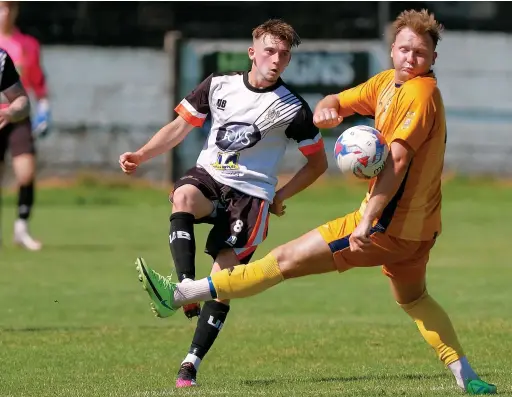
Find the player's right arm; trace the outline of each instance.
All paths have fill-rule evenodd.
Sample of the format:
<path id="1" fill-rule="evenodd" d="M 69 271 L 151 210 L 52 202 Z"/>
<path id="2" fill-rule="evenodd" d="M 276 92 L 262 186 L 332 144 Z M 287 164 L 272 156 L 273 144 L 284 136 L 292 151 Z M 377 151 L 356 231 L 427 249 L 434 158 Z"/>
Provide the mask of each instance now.
<path id="1" fill-rule="evenodd" d="M 175 109 L 178 114 L 177 118 L 159 130 L 145 145 L 135 152 L 128 152 L 121 155 L 119 159 L 119 163 L 123 171 L 128 174 L 133 173 L 140 164 L 160 155 L 172 149 L 182 142 L 189 132 L 195 127 L 201 127 L 203 124 L 209 111 L 209 94 L 212 78 L 211 74 L 189 94 L 180 103 Z"/>
<path id="2" fill-rule="evenodd" d="M 337 94 L 328 95 L 317 104 L 314 115 L 314 123 L 319 128 L 333 128 L 337 126 L 342 122 L 343 118 L 356 114 L 367 116 L 374 116 L 377 103 L 378 92 L 383 82 L 387 80 L 392 72 L 388 70 L 380 73 L 374 76 L 367 81 L 353 88 L 345 90 Z"/>
<path id="3" fill-rule="evenodd" d="M 119 163 L 123 171 L 128 174 L 133 173 L 139 165 L 170 150 L 179 144 L 194 127 L 179 115 L 175 120 L 161 128 L 142 148 L 135 152 L 126 152 L 120 156 Z"/>

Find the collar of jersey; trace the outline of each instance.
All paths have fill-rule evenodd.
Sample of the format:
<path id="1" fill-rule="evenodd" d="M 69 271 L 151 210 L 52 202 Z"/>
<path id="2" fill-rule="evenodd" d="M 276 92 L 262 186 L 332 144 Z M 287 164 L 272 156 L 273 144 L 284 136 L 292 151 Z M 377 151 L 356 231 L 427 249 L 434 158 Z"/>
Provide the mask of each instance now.
<path id="1" fill-rule="evenodd" d="M 271 86 L 264 88 L 257 88 L 251 85 L 248 80 L 248 71 L 243 72 L 243 81 L 246 88 L 253 92 L 260 93 L 272 92 L 273 91 L 277 88 L 283 84 L 283 82 L 281 78 L 279 78 L 276 82 L 276 83 Z"/>

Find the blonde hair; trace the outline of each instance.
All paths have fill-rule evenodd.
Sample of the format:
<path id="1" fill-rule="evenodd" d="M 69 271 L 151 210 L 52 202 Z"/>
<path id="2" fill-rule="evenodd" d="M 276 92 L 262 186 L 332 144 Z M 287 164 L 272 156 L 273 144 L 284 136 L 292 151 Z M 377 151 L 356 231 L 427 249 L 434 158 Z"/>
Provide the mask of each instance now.
<path id="1" fill-rule="evenodd" d="M 420 35 L 427 34 L 433 39 L 434 50 L 441 39 L 441 35 L 445 27 L 437 21 L 433 13 L 429 13 L 427 9 L 422 9 L 421 11 L 411 10 L 403 11 L 396 19 L 393 23 L 394 39 L 404 28 L 408 28 Z"/>
<path id="2" fill-rule="evenodd" d="M 254 41 L 265 35 L 270 35 L 278 39 L 287 43 L 291 47 L 298 47 L 301 42 L 301 39 L 291 25 L 279 19 L 271 19 L 253 29 L 252 34 Z"/>

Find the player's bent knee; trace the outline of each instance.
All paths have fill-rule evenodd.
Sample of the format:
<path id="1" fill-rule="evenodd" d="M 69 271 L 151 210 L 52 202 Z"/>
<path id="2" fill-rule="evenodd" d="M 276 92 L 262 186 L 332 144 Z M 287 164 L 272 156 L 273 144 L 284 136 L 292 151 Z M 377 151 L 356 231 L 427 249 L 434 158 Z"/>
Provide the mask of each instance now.
<path id="1" fill-rule="evenodd" d="M 276 259 L 280 270 L 284 279 L 299 277 L 309 274 L 306 268 L 307 256 L 304 252 L 298 249 L 298 247 L 291 243 L 288 243 L 273 250 L 271 253 Z"/>
<path id="2" fill-rule="evenodd" d="M 18 185 L 23 186 L 29 185 L 33 183 L 34 183 L 35 176 L 34 173 L 26 173 L 22 174 L 16 175 L 16 178 Z"/>
<path id="3" fill-rule="evenodd" d="M 192 214 L 197 218 L 201 218 L 209 215 L 213 210 L 213 203 L 205 197 L 201 191 L 197 187 L 190 185 L 184 185 L 175 190 L 172 197 L 173 209 L 173 213 L 178 212 L 187 212 Z"/>
<path id="4" fill-rule="evenodd" d="M 28 153 L 15 156 L 12 160 L 15 177 L 19 185 L 27 185 L 33 182 L 35 177 L 35 155 Z"/>
<path id="5" fill-rule="evenodd" d="M 400 281 L 396 279 L 390 278 L 392 292 L 396 302 L 399 304 L 411 304 L 414 302 L 419 300 L 426 292 L 426 286 L 425 279 L 423 278 L 416 281 Z"/>
<path id="6" fill-rule="evenodd" d="M 307 275 L 327 273 L 337 270 L 336 268 L 330 248 L 318 231 L 313 230 L 300 237 L 273 250 L 272 253 L 277 260 L 279 268 L 283 275 L 284 279 L 302 277 Z"/>
<path id="7" fill-rule="evenodd" d="M 173 208 L 178 211 L 184 211 L 191 210 L 194 206 L 196 200 L 196 196 L 202 193 L 195 187 L 190 185 L 186 185 L 180 187 L 174 191 L 172 198 Z"/>
<path id="8" fill-rule="evenodd" d="M 277 262 L 279 268 L 284 278 L 290 278 L 289 275 L 292 270 L 296 267 L 296 260 L 293 248 L 289 242 L 276 248 L 271 251 L 271 255 L 273 255 Z"/>
<path id="9" fill-rule="evenodd" d="M 423 290 L 425 291 L 418 297 L 416 299 L 405 302 L 402 303 L 397 301 L 398 305 L 406 312 L 410 311 L 421 302 L 429 297 L 429 294 L 427 290 Z"/>
<path id="10" fill-rule="evenodd" d="M 240 262 L 234 250 L 230 248 L 231 249 L 221 249 L 214 262 L 212 267 L 211 274 L 218 272 L 224 269 L 227 269 L 240 264 Z"/>

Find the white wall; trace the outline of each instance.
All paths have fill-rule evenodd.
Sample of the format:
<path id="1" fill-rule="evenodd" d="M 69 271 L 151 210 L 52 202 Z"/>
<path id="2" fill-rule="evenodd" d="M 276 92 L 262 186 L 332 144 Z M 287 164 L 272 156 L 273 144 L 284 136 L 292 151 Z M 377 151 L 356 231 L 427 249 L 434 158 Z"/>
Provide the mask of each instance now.
<path id="1" fill-rule="evenodd" d="M 155 132 L 170 119 L 170 98 L 169 57 L 162 51 L 143 49 L 130 49 L 83 47 L 45 46 L 43 50 L 43 63 L 46 71 L 51 97 L 54 132 L 38 144 L 40 159 L 46 174 L 64 174 L 76 168 L 90 168 L 116 171 L 118 155 L 125 151 L 138 149 Z M 150 162 L 144 169 L 148 176 L 154 179 L 163 179 L 165 175 L 165 156 Z"/>
<path id="2" fill-rule="evenodd" d="M 447 168 L 469 173 L 512 174 L 512 35 L 495 33 L 447 32 L 444 39 L 439 43 L 438 50 L 439 57 L 435 67 L 447 111 L 448 135 L 446 162 Z"/>

